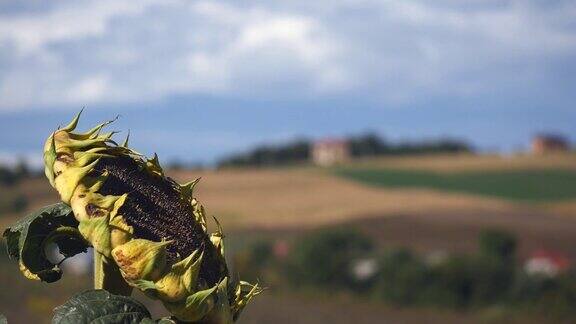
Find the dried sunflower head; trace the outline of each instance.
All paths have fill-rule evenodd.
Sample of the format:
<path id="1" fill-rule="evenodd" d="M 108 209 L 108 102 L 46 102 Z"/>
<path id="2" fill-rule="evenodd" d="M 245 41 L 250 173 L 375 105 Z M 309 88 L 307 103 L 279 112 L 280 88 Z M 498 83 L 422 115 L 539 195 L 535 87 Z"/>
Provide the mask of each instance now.
<path id="1" fill-rule="evenodd" d="M 237 319 L 245 304 L 262 291 L 257 285 L 231 281 L 224 256 L 223 234 L 219 223 L 217 233 L 208 234 L 204 208 L 193 195 L 193 190 L 198 180 L 181 185 L 165 175 L 156 157 L 148 159 L 127 147 L 127 140 L 120 146 L 112 138 L 114 132 L 102 133 L 104 127 L 112 122 L 105 122 L 83 133 L 76 132 L 80 113 L 67 126 L 56 131 L 47 139 L 44 149 L 45 173 L 50 183 L 58 192 L 63 202 L 70 206 L 78 223 L 78 231 L 93 247 L 104 272 L 119 273 L 127 285 L 141 290 L 151 297 L 159 299 L 176 318 L 182 321 L 216 323 L 230 323 Z"/>

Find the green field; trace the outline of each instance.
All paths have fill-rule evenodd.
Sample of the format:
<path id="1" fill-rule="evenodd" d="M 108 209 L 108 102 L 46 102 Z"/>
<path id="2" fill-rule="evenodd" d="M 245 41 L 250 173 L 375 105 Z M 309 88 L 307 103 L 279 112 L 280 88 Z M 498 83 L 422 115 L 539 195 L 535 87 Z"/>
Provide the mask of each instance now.
<path id="1" fill-rule="evenodd" d="M 455 192 L 462 192 L 496 197 L 513 200 L 541 202 L 567 200 L 576 198 L 576 170 L 519 170 L 485 171 L 472 171 L 449 174 L 429 171 L 413 171 L 393 169 L 371 168 L 340 168 L 335 170 L 335 174 L 351 179 L 375 186 L 395 188 L 427 188 Z"/>

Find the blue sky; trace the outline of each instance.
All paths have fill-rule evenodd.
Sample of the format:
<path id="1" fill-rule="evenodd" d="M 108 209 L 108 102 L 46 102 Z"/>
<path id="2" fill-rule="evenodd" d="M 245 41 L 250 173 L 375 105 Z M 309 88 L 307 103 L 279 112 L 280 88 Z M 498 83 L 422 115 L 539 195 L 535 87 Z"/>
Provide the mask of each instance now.
<path id="1" fill-rule="evenodd" d="M 134 147 L 145 153 L 157 152 L 166 160 L 211 162 L 219 157 L 261 143 L 283 142 L 301 136 L 311 137 L 340 136 L 372 130 L 394 140 L 449 136 L 465 138 L 483 150 L 511 151 L 526 146 L 532 134 L 544 131 L 561 132 L 576 141 L 576 2 L 543 0 L 506 1 L 488 0 L 383 0 L 253 1 L 103 0 L 99 1 L 0 1 L 0 160 L 9 160 L 18 155 L 38 162 L 42 141 L 56 125 L 65 123 L 81 106 L 87 106 L 84 126 L 121 114 L 115 129 L 131 129 Z"/>

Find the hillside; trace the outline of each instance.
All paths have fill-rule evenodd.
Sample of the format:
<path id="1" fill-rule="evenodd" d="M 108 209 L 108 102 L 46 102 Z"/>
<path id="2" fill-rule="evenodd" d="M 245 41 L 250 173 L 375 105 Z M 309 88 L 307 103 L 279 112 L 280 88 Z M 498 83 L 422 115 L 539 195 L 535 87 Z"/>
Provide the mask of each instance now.
<path id="1" fill-rule="evenodd" d="M 172 171 L 168 174 L 181 182 L 199 177 L 203 179 L 197 187 L 197 195 L 207 207 L 208 214 L 217 216 L 226 231 L 230 253 L 252 241 L 264 238 L 293 240 L 310 229 L 329 226 L 353 227 L 369 235 L 382 249 L 394 246 L 408 247 L 419 253 L 441 251 L 469 253 L 476 250 L 478 233 L 487 228 L 503 228 L 514 234 L 519 240 L 519 257 L 524 258 L 535 249 L 543 247 L 562 252 L 576 259 L 576 222 L 572 216 L 576 210 L 576 200 L 526 202 L 461 192 L 415 186 L 408 188 L 366 185 L 362 182 L 335 175 L 334 170 L 308 167 L 273 169 L 232 169 L 216 171 Z M 258 300 L 245 314 L 242 323 L 257 323 L 266 321 L 310 323 L 324 320 L 346 323 L 347 314 L 366 314 L 358 323 L 372 323 L 372 316 L 382 316 L 405 323 L 420 323 L 424 317 L 431 322 L 485 322 L 486 314 L 473 312 L 469 314 L 421 309 L 401 310 L 378 302 L 366 304 L 362 301 L 322 296 L 287 295 L 281 291 L 271 291 Z M 349 170 L 400 170 L 409 174 L 428 173 L 444 175 L 461 175 L 469 172 L 566 171 L 576 170 L 575 155 L 540 157 L 529 156 L 510 158 L 490 156 L 450 155 L 432 156 L 363 160 L 344 166 Z M 18 298 L 30 311 L 30 321 L 41 319 L 74 290 L 90 287 L 88 278 L 69 276 L 57 284 L 58 296 L 54 295 L 47 287 L 25 279 L 17 272 L 17 265 L 7 261 L 2 251 L 0 260 L 7 265 L 0 267 L 0 274 L 12 282 L 22 294 Z M 22 193 L 29 201 L 28 209 L 34 209 L 59 199 L 44 178 L 26 180 L 11 188 L 0 188 L 3 192 Z M 23 214 L 11 213 L 0 216 L 0 227 L 4 228 Z M 13 297 L 0 293 L 0 298 L 7 303 Z M 314 303 L 301 302 L 306 298 L 313 299 Z M 351 306 L 345 312 L 341 311 L 343 305 Z M 38 296 L 26 295 L 27 291 L 35 292 Z M 525 322 L 526 318 L 520 318 L 515 322 Z M 15 313 L 22 307 L 14 306 Z"/>
<path id="2" fill-rule="evenodd" d="M 576 209 L 576 200 L 543 200 L 536 204 L 530 204 L 494 197 L 479 195 L 461 190 L 435 190 L 433 186 L 368 186 L 356 181 L 334 175 L 332 170 L 308 167 L 296 168 L 266 169 L 233 169 L 214 171 L 176 171 L 167 173 L 181 183 L 201 176 L 201 181 L 197 187 L 198 196 L 207 207 L 209 214 L 217 216 L 226 227 L 243 228 L 249 227 L 280 228 L 288 226 L 313 226 L 369 217 L 381 217 L 400 214 L 417 214 L 470 212 L 481 213 L 522 212 L 528 209 L 533 213 L 571 215 Z M 346 170 L 412 170 L 416 172 L 453 173 L 462 174 L 468 172 L 493 171 L 527 172 L 531 170 L 562 170 L 566 173 L 576 169 L 576 155 L 540 157 L 524 156 L 505 158 L 494 156 L 447 155 L 438 156 L 432 156 L 363 160 L 346 166 Z M 57 199 L 56 195 L 44 179 L 27 180 L 10 190 L 20 192 L 29 199 L 29 210 L 45 205 Z M 9 214 L 1 218 L 1 226 L 19 215 Z M 576 188 L 576 184 L 567 183 L 568 188 Z"/>

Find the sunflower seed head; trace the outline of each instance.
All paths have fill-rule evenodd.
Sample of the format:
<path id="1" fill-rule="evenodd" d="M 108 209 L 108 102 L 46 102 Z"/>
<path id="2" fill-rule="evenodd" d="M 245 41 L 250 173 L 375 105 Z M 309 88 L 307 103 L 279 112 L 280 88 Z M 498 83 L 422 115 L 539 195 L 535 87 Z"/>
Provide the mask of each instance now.
<path id="1" fill-rule="evenodd" d="M 83 133 L 76 132 L 82 110 L 68 125 L 52 133 L 47 140 L 44 149 L 45 174 L 53 187 L 57 190 L 63 202 L 70 205 L 79 224 L 78 229 L 81 235 L 90 242 L 105 263 L 113 266 L 130 286 L 138 288 L 150 296 L 161 300 L 167 309 L 179 320 L 224 324 L 232 323 L 251 299 L 262 292 L 261 287 L 243 282 L 230 283 L 224 256 L 224 236 L 222 228 L 216 218 L 217 232 L 207 234 L 206 210 L 194 196 L 194 189 L 199 179 L 180 185 L 165 176 L 157 155 L 148 160 L 128 147 L 128 136 L 122 145 L 118 145 L 111 139 L 115 132 L 102 133 L 103 129 L 115 120 L 104 122 Z"/>

